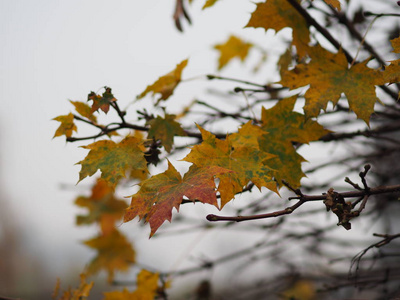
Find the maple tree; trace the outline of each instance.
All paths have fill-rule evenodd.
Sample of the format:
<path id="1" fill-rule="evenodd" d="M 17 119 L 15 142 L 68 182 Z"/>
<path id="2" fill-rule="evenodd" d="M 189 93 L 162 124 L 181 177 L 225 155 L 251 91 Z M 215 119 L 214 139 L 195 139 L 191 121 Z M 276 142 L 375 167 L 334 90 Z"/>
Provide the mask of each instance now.
<path id="1" fill-rule="evenodd" d="M 80 162 L 79 182 L 100 172 L 92 187 L 90 196 L 79 196 L 74 203 L 88 210 L 87 215 L 77 215 L 77 225 L 97 224 L 100 230 L 97 236 L 83 243 L 98 253 L 86 267 L 80 288 L 64 292 L 60 299 L 85 299 L 93 285 L 87 284 L 85 277 L 106 270 L 110 284 L 117 284 L 114 273 L 140 267 L 134 246 L 121 230 L 136 218 L 150 225 L 150 237 L 169 231 L 165 221 L 179 224 L 185 217 L 173 218 L 182 205 L 199 202 L 221 209 L 220 215 L 208 214 L 203 228 L 222 228 L 219 223 L 232 224 L 245 221 L 255 230 L 265 233 L 260 241 L 241 250 L 187 269 L 162 272 L 152 265 L 154 272 L 141 268 L 136 280 L 137 288 L 105 292 L 104 299 L 167 299 L 169 285 L 181 276 L 214 268 L 223 262 L 248 257 L 247 264 L 272 256 L 281 273 L 270 273 L 260 281 L 261 291 L 253 284 L 225 296 L 234 299 L 245 288 L 256 300 L 269 293 L 288 299 L 318 299 L 341 294 L 356 295 L 358 290 L 380 285 L 379 296 L 385 298 L 398 294 L 400 264 L 394 260 L 393 251 L 398 251 L 396 217 L 391 215 L 399 207 L 395 200 L 400 190 L 397 162 L 399 152 L 400 110 L 399 103 L 400 59 L 393 59 L 400 50 L 399 30 L 387 31 L 375 25 L 377 20 L 397 20 L 393 12 L 365 13 L 361 3 L 355 11 L 353 1 L 323 0 L 306 1 L 288 0 L 267 0 L 256 3 L 247 23 L 244 12 L 243 32 L 258 30 L 272 31 L 286 43 L 276 60 L 276 73 L 280 80 L 259 83 L 252 80 L 258 74 L 250 73 L 249 78 L 234 78 L 221 76 L 239 60 L 245 70 L 256 51 L 261 59 L 253 72 L 261 72 L 270 55 L 268 45 L 233 35 L 212 47 L 219 55 L 217 65 L 218 75 L 204 75 L 206 80 L 226 82 L 232 85 L 230 107 L 218 108 L 218 96 L 210 95 L 210 101 L 183 99 L 179 112 L 166 105 L 169 99 L 183 96 L 178 93 L 180 86 L 185 85 L 185 70 L 190 67 L 190 58 L 182 60 L 168 73 L 147 86 L 130 107 L 147 100 L 148 108 L 131 113 L 122 110 L 110 87 L 104 87 L 104 94 L 90 92 L 86 101 L 70 101 L 76 111 L 53 118 L 60 123 L 54 137 L 65 136 L 67 143 L 92 141 L 80 147 L 90 151 Z M 385 233 L 374 233 L 380 240 L 363 249 L 350 247 L 353 237 L 347 234 L 356 227 L 361 227 L 385 216 L 395 219 L 380 228 Z M 352 254 L 350 276 L 333 268 L 326 271 L 325 261 Z M 176 0 L 174 19 L 178 30 L 183 30 L 183 19 L 191 22 L 186 1 Z M 300 268 L 293 256 L 304 257 L 307 253 L 320 263 L 319 270 Z M 193 292 L 200 299 L 211 299 L 211 279 L 206 279 Z M 280 244 L 295 242 L 303 240 L 302 248 L 290 256 Z M 80 123 L 90 124 L 95 134 L 86 136 L 77 135 Z M 118 197 L 118 187 L 131 187 L 130 203 Z M 369 42 L 369 37 L 384 36 L 384 44 L 378 46 Z M 306 154 L 313 148 L 322 153 L 327 153 L 322 160 Z M 226 133 L 215 124 L 225 121 L 233 124 Z M 369 260 L 378 262 L 371 270 L 363 266 L 363 262 Z M 204 1 L 203 9 L 211 9 L 218 1 Z M 286 28 L 291 28 L 290 42 L 281 31 Z M 108 124 L 98 123 L 98 115 L 105 116 Z M 380 257 L 371 255 L 373 249 L 380 249 Z M 336 148 L 346 150 L 339 155 L 334 154 Z M 393 0 L 387 7 L 399 8 Z M 115 110 L 117 120 L 107 114 Z M 323 217 L 333 214 L 338 221 Z M 225 211 L 234 212 L 233 216 L 222 215 Z M 353 181 L 356 175 L 360 178 L 360 185 Z M 155 167 L 159 164 L 165 167 L 163 171 Z M 264 251 L 264 255 L 256 255 L 258 250 Z M 389 155 L 393 156 L 389 162 L 384 160 Z M 363 238 L 371 237 L 371 233 L 364 234 Z"/>

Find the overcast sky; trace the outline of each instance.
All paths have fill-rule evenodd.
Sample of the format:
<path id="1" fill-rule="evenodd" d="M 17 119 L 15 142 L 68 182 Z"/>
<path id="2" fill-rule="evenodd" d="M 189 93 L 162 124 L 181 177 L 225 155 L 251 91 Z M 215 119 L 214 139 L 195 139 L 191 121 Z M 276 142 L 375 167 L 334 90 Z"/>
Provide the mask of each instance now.
<path id="1" fill-rule="evenodd" d="M 0 145 L 2 198 L 7 202 L 13 222 L 23 231 L 25 242 L 29 243 L 28 252 L 46 262 L 55 276 L 60 276 L 65 269 L 74 267 L 81 268 L 93 255 L 79 241 L 93 237 L 95 228 L 78 228 L 74 226 L 76 213 L 81 211 L 72 204 L 77 194 L 85 192 L 85 180 L 75 188 L 80 167 L 73 164 L 83 159 L 87 151 L 76 147 L 80 144 L 66 144 L 64 137 L 52 139 L 58 123 L 50 120 L 59 115 L 67 114 L 73 109 L 67 100 L 85 100 L 91 90 L 97 91 L 105 85 L 111 86 L 122 107 L 126 106 L 148 85 L 160 76 L 173 69 L 178 62 L 190 57 L 185 77 L 210 73 L 215 70 L 217 55 L 211 46 L 226 40 L 228 34 L 240 31 L 247 22 L 255 4 L 245 1 L 235 1 L 235 8 L 222 3 L 207 11 L 200 12 L 201 0 L 193 9 L 194 26 L 189 27 L 184 22 L 185 34 L 178 32 L 174 27 L 172 19 L 174 1 L 157 0 L 139 1 L 70 0 L 66 1 L 46 0 L 0 1 L 0 25 L 1 51 L 0 74 L 1 78 Z M 263 30 L 250 30 L 249 37 L 253 34 L 265 35 Z M 61 189 L 60 185 L 66 185 L 68 189 Z"/>

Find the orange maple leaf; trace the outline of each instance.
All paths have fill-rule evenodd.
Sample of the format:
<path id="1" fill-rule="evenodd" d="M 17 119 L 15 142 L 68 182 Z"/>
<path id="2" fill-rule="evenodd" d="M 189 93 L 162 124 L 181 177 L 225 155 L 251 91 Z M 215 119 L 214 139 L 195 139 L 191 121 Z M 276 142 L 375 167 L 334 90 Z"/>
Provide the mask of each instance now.
<path id="1" fill-rule="evenodd" d="M 126 202 L 122 200 L 118 200 L 114 195 L 114 190 L 103 180 L 99 178 L 92 189 L 91 197 L 79 196 L 75 201 L 76 206 L 85 207 L 90 211 L 87 215 L 78 215 L 76 221 L 77 225 L 89 225 L 93 223 L 99 223 L 103 234 L 104 235 L 110 234 L 114 230 L 116 221 L 120 220 L 123 217 L 124 211 L 127 206 Z"/>
<path id="2" fill-rule="evenodd" d="M 188 172 L 182 177 L 172 164 L 168 160 L 168 168 L 164 173 L 158 174 L 140 183 L 141 188 L 132 198 L 131 204 L 126 210 L 124 218 L 124 222 L 128 222 L 138 216 L 150 224 L 151 230 L 150 237 L 153 236 L 157 229 L 162 225 L 165 220 L 171 221 L 173 207 L 179 212 L 179 207 L 182 202 L 184 196 L 194 201 L 197 200 L 201 202 L 217 206 L 216 189 L 214 180 L 214 176 L 228 172 L 230 171 L 220 167 L 212 166 L 204 168 L 198 168 L 192 165 Z"/>
<path id="3" fill-rule="evenodd" d="M 157 99 L 157 104 L 162 100 L 167 100 L 173 93 L 175 89 L 181 81 L 181 76 L 183 69 L 187 66 L 188 60 L 186 59 L 176 66 L 174 70 L 167 74 L 159 78 L 156 82 L 151 85 L 147 86 L 147 87 L 136 99 L 140 99 L 147 95 L 150 91 L 154 95 L 158 93 L 161 94 L 161 97 Z"/>
<path id="4" fill-rule="evenodd" d="M 89 149 L 90 151 L 84 160 L 77 163 L 82 165 L 78 182 L 88 176 L 92 176 L 99 169 L 102 173 L 101 177 L 108 182 L 113 188 L 123 176 L 125 177 L 126 172 L 135 169 L 147 171 L 147 164 L 144 157 L 142 141 L 134 137 L 128 136 L 119 143 L 115 143 L 114 141 L 106 140 L 98 141 L 86 146 L 82 146 L 82 148 Z"/>
<path id="5" fill-rule="evenodd" d="M 374 105 L 378 99 L 375 90 L 375 85 L 380 85 L 384 83 L 382 72 L 367 67 L 368 60 L 349 67 L 346 57 L 340 49 L 335 55 L 318 45 L 308 49 L 308 53 L 311 59 L 310 63 L 297 65 L 294 69 L 283 73 L 282 79 L 279 83 L 292 89 L 295 89 L 303 86 L 310 85 L 310 87 L 305 94 L 305 103 L 304 110 L 307 118 L 315 117 L 319 115 L 321 109 L 325 110 L 330 100 L 335 106 L 343 92 L 347 96 L 350 108 L 357 116 L 368 124 L 370 116 L 374 111 Z"/>

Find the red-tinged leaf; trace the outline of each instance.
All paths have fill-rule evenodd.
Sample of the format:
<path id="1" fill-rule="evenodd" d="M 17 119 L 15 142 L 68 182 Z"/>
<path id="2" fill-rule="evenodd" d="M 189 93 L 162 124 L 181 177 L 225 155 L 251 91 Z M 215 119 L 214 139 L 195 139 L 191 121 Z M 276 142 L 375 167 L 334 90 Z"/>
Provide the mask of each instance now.
<path id="1" fill-rule="evenodd" d="M 263 28 L 266 30 L 273 29 L 277 32 L 284 28 L 289 27 L 293 29 L 293 43 L 296 47 L 300 57 L 303 57 L 306 53 L 305 49 L 310 41 L 309 34 L 310 36 L 307 23 L 303 17 L 292 6 L 289 2 L 280 0 L 269 0 L 263 3 L 257 3 L 256 9 L 252 14 L 250 19 L 246 27 Z"/>
<path id="2" fill-rule="evenodd" d="M 54 135 L 53 138 L 56 137 L 64 135 L 67 137 L 71 137 L 73 133 L 73 131 L 77 132 L 77 128 L 73 121 L 74 121 L 74 117 L 72 113 L 67 114 L 69 115 L 63 115 L 53 118 L 53 120 L 60 122 L 61 122 L 60 126 L 59 126 Z"/>
<path id="3" fill-rule="evenodd" d="M 300 165 L 305 159 L 297 153 L 292 142 L 303 143 L 308 143 L 317 140 L 322 136 L 330 132 L 324 129 L 321 125 L 311 119 L 306 120 L 304 115 L 293 111 L 296 100 L 296 95 L 292 97 L 280 100 L 275 106 L 267 110 L 263 107 L 262 112 L 262 122 L 261 129 L 268 134 L 260 135 L 259 142 L 260 149 L 266 152 L 277 155 L 267 162 L 274 170 L 274 176 L 280 184 L 282 180 L 285 180 L 295 187 L 300 187 L 300 180 L 304 175 Z"/>
<path id="4" fill-rule="evenodd" d="M 218 44 L 213 47 L 220 52 L 218 64 L 218 68 L 219 70 L 228 64 L 231 60 L 235 58 L 239 58 L 243 62 L 247 56 L 250 50 L 253 45 L 249 43 L 243 41 L 239 38 L 235 36 L 230 36 L 228 40 L 223 44 Z"/>
<path id="5" fill-rule="evenodd" d="M 97 122 L 97 117 L 93 115 L 93 112 L 91 107 L 85 103 L 84 102 L 76 101 L 71 101 L 70 99 L 70 104 L 71 102 L 74 106 L 76 111 L 77 112 L 83 117 L 88 119 L 94 123 L 96 124 Z"/>
<path id="6" fill-rule="evenodd" d="M 305 98 L 306 102 L 304 108 L 306 118 L 317 117 L 321 110 L 325 110 L 330 100 L 335 106 L 343 92 L 346 96 L 351 110 L 355 112 L 358 118 L 364 120 L 368 125 L 370 116 L 374 111 L 374 105 L 378 99 L 375 90 L 375 85 L 380 85 L 384 83 L 382 72 L 367 67 L 368 60 L 349 67 L 345 54 L 340 49 L 338 53 L 334 54 L 317 45 L 308 49 L 308 53 L 311 59 L 310 63 L 297 65 L 294 69 L 283 73 L 280 83 L 292 89 L 298 88 L 303 86 L 310 85 L 310 87 L 305 94 Z"/>
<path id="7" fill-rule="evenodd" d="M 115 224 L 117 221 L 122 219 L 127 203 L 122 200 L 118 200 L 114 195 L 114 191 L 103 179 L 98 179 L 92 190 L 92 193 L 90 197 L 80 196 L 75 200 L 75 204 L 78 206 L 87 208 L 89 211 L 87 215 L 78 215 L 76 221 L 78 226 L 81 225 L 89 225 L 95 223 L 99 223 L 103 234 L 104 235 L 110 234 L 115 228 Z"/>
<path id="8" fill-rule="evenodd" d="M 135 263 L 135 252 L 130 242 L 126 239 L 124 235 L 115 229 L 111 234 L 105 235 L 101 235 L 95 238 L 85 241 L 84 244 L 91 248 L 97 250 L 97 255 L 90 263 L 87 268 L 87 271 L 89 275 L 95 274 L 102 270 L 107 270 L 109 283 L 113 280 L 115 271 L 127 271 L 132 264 Z"/>
<path id="9" fill-rule="evenodd" d="M 78 163 L 82 166 L 80 173 L 80 177 L 78 182 L 88 176 L 92 176 L 97 170 L 101 170 L 102 174 L 101 176 L 110 186 L 115 187 L 119 180 L 126 175 L 126 172 L 134 170 L 143 170 L 147 171 L 147 163 L 144 157 L 142 141 L 134 137 L 130 137 L 128 136 L 119 143 L 108 140 L 99 141 L 83 147 L 83 148 L 91 150 L 90 151 L 86 158 Z"/>
<path id="10" fill-rule="evenodd" d="M 132 196 L 131 204 L 126 210 L 124 218 L 124 222 L 128 222 L 138 216 L 150 224 L 151 230 L 150 237 L 153 236 L 157 229 L 162 225 L 165 220 L 171 221 L 173 207 L 179 212 L 179 207 L 182 202 L 184 196 L 194 201 L 197 200 L 201 202 L 217 206 L 216 189 L 214 180 L 215 176 L 226 173 L 230 171 L 220 167 L 212 166 L 204 168 L 198 168 L 192 165 L 183 178 L 170 162 L 168 162 L 168 169 L 163 173 L 153 176 L 139 184 L 141 187 L 138 193 Z"/>
<path id="11" fill-rule="evenodd" d="M 149 120 L 146 124 L 150 126 L 148 133 L 148 138 L 150 139 L 154 138 L 156 140 L 161 140 L 162 144 L 167 152 L 171 152 L 173 143 L 174 136 L 185 136 L 186 134 L 179 123 L 175 121 L 176 116 L 172 115 L 166 114 L 164 118 L 157 116 L 157 118 Z"/>
<path id="12" fill-rule="evenodd" d="M 144 97 L 149 93 L 151 93 L 154 95 L 158 93 L 161 94 L 161 97 L 157 99 L 157 104 L 162 100 L 167 100 L 173 93 L 175 89 L 181 81 L 181 76 L 183 69 L 187 66 L 188 60 L 186 59 L 176 66 L 174 70 L 167 74 L 159 78 L 156 82 L 151 85 L 147 86 L 147 88 L 138 96 L 138 100 Z"/>
<path id="13" fill-rule="evenodd" d="M 263 186 L 277 193 L 276 184 L 273 180 L 273 170 L 269 167 L 268 162 L 274 155 L 259 150 L 257 138 L 264 133 L 258 126 L 251 125 L 251 121 L 242 127 L 239 132 L 228 136 L 225 140 L 218 139 L 211 133 L 198 126 L 199 130 L 201 131 L 203 142 L 199 145 L 194 146 L 184 160 L 192 163 L 201 168 L 209 166 L 217 166 L 231 171 L 232 172 L 216 175 L 221 180 L 218 189 L 221 196 L 221 208 L 228 202 L 234 198 L 235 194 L 240 193 L 250 180 L 260 188 Z"/>
<path id="14" fill-rule="evenodd" d="M 98 111 L 98 109 L 101 109 L 104 113 L 108 113 L 110 104 L 113 102 L 117 101 L 117 100 L 114 96 L 111 91 L 111 88 L 107 87 L 105 87 L 105 91 L 102 95 L 102 96 L 98 95 L 94 92 L 91 92 L 88 96 L 88 101 L 92 100 L 93 101 L 92 105 L 91 112 Z"/>
<path id="15" fill-rule="evenodd" d="M 136 300 L 153 300 L 157 294 L 158 289 L 159 273 L 153 273 L 144 269 L 137 275 L 137 287 L 135 291 L 131 292 L 125 288 L 123 291 L 106 292 L 104 293 L 105 297 L 104 300 L 129 300 L 127 299 Z"/>

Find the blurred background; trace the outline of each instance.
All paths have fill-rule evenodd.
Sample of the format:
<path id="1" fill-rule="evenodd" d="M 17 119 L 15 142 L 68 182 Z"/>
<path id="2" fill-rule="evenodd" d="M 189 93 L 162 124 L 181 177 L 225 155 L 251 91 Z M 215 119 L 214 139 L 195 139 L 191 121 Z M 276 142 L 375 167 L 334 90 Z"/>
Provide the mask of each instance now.
<path id="1" fill-rule="evenodd" d="M 190 57 L 190 69 L 185 73 L 186 77 L 204 75 L 216 69 L 217 55 L 212 49 L 212 45 L 224 41 L 229 34 L 241 29 L 247 22 L 254 5 L 245 1 L 239 1 L 226 12 L 226 6 L 218 5 L 211 10 L 201 11 L 202 2 L 194 3 L 191 9 L 196 26 L 183 25 L 186 30 L 183 34 L 176 30 L 172 17 L 174 10 L 174 1 L 155 0 L 147 1 L 116 1 L 90 0 L 86 1 L 17 0 L 13 1 L 0 1 L 0 21 L 1 53 L 0 74 L 1 78 L 0 101 L 0 262 L 0 294 L 30 299 L 48 299 L 59 276 L 64 286 L 75 283 L 83 267 L 90 259 L 93 253 L 80 243 L 95 233 L 95 228 L 76 228 L 74 216 L 81 211 L 72 204 L 76 196 L 86 191 L 88 187 L 85 181 L 76 186 L 80 166 L 73 165 L 82 159 L 88 152 L 77 147 L 85 143 L 66 144 L 64 138 L 51 139 L 60 123 L 50 120 L 59 115 L 68 114 L 74 108 L 67 100 L 85 101 L 90 90 L 98 91 L 105 85 L 112 87 L 121 108 L 128 106 L 147 85 L 171 70 L 183 59 Z M 144 246 L 137 245 L 138 256 L 147 252 L 148 232 L 143 230 L 136 239 L 142 239 Z M 181 95 L 188 93 L 188 89 L 182 89 Z M 197 92 L 190 90 L 190 98 Z M 84 131 L 80 130 L 77 135 L 84 135 Z M 257 34 L 265 36 L 261 29 Z"/>
<path id="2" fill-rule="evenodd" d="M 111 87 L 120 107 L 124 109 L 131 106 L 137 95 L 160 76 L 170 71 L 184 59 L 189 58 L 189 64 L 183 74 L 183 78 L 196 78 L 182 84 L 168 103 L 168 113 L 177 113 L 197 96 L 208 97 L 206 88 L 231 90 L 234 85 L 221 82 L 206 82 L 203 75 L 216 72 L 218 55 L 212 46 L 226 41 L 229 34 L 236 34 L 247 41 L 260 41 L 269 49 L 266 67 L 251 75 L 254 82 L 265 83 L 280 80 L 275 63 L 285 49 L 284 42 L 290 39 L 290 30 L 283 30 L 278 39 L 272 30 L 266 33 L 263 29 L 243 29 L 256 5 L 249 1 L 219 1 L 212 9 L 201 11 L 203 1 L 194 1 L 189 11 L 194 22 L 192 27 L 183 21 L 184 33 L 177 31 L 172 18 L 175 1 L 156 0 L 140 1 L 73 0 L 67 1 L 43 0 L 4 0 L 0 2 L 1 75 L 0 104 L 0 296 L 19 297 L 23 299 L 49 299 L 57 279 L 61 278 L 62 286 L 76 285 L 85 264 L 89 262 L 95 253 L 81 243 L 96 234 L 96 227 L 75 227 L 75 216 L 83 211 L 72 204 L 78 195 L 88 193 L 90 177 L 77 184 L 80 166 L 74 165 L 86 156 L 87 151 L 77 147 L 88 143 L 66 143 L 64 137 L 52 139 L 59 123 L 51 120 L 56 116 L 68 114 L 74 108 L 67 100 L 85 101 L 90 90 L 99 93 L 104 86 Z M 302 229 L 324 224 L 333 225 L 329 232 L 340 232 L 334 241 L 339 248 L 351 241 L 351 252 L 339 251 L 326 252 L 331 259 L 337 253 L 348 259 L 336 270 L 347 270 L 350 257 L 370 244 L 370 240 L 366 240 L 381 224 L 357 220 L 357 230 L 353 230 L 342 239 L 343 233 L 332 217 L 308 215 L 274 232 L 275 220 L 256 221 L 238 226 L 215 225 L 220 229 L 209 232 L 204 218 L 207 213 L 217 213 L 217 209 L 197 204 L 193 206 L 184 205 L 180 211 L 186 220 L 180 228 L 164 222 L 159 237 L 148 239 L 150 230 L 134 221 L 120 226 L 136 247 L 138 267 L 158 271 L 176 270 L 200 264 L 242 250 L 254 254 L 249 258 L 260 263 L 250 269 L 248 260 L 239 260 L 234 264 L 227 260 L 224 270 L 204 270 L 196 274 L 196 282 L 189 276 L 183 277 L 181 283 L 173 286 L 182 295 L 195 291 L 203 278 L 237 287 L 253 284 L 255 274 L 273 274 L 269 260 L 276 260 L 283 251 L 301 267 L 286 264 L 287 269 L 300 270 L 305 263 L 302 258 L 318 255 L 298 246 L 301 240 L 307 242 L 307 236 L 301 236 Z M 303 146 L 300 153 L 314 165 L 356 150 L 333 146 L 318 147 Z M 225 70 L 229 77 L 247 78 L 238 61 L 233 61 Z M 242 195 L 225 207 L 225 216 L 237 213 L 247 196 Z M 99 299 L 100 292 L 109 288 L 100 274 L 100 284 L 96 284 L 92 299 Z M 352 172 L 331 180 L 332 184 L 340 181 L 343 187 L 343 177 L 352 175 L 355 180 L 359 171 L 358 164 Z M 311 174 L 307 180 L 317 186 L 323 179 L 318 171 Z M 134 280 L 137 269 L 124 276 L 117 273 L 117 280 Z M 314 260 L 314 269 L 323 272 L 328 262 Z M 285 246 L 280 239 L 286 234 L 294 237 L 294 242 Z M 246 64 L 251 69 L 259 59 L 251 55 Z M 229 123 L 215 125 L 219 131 L 230 131 Z M 134 190 L 129 187 L 124 191 L 119 191 L 121 197 L 133 194 Z M 222 107 L 230 107 L 230 98 L 222 98 Z M 278 247 L 275 251 L 263 248 L 267 242 Z M 325 174 L 331 175 L 344 166 L 330 168 Z M 79 127 L 77 136 L 85 136 L 85 127 Z M 164 171 L 167 165 L 163 164 L 151 174 Z M 262 253 L 257 253 L 252 245 L 261 245 Z M 282 206 L 281 199 L 275 199 L 275 208 Z M 262 197 L 260 193 L 253 191 L 252 198 Z M 386 1 L 388 7 L 393 7 L 394 1 Z M 174 210 L 174 219 L 180 217 Z M 259 282 L 268 277 L 260 276 Z M 354 126 L 366 126 L 361 122 Z"/>

